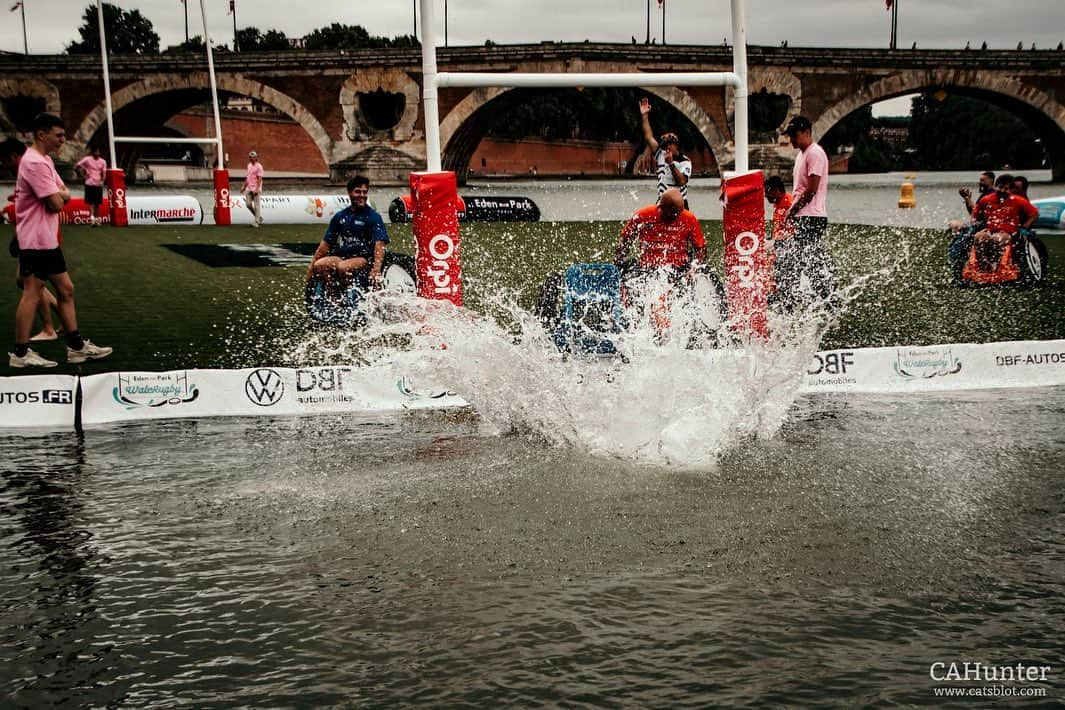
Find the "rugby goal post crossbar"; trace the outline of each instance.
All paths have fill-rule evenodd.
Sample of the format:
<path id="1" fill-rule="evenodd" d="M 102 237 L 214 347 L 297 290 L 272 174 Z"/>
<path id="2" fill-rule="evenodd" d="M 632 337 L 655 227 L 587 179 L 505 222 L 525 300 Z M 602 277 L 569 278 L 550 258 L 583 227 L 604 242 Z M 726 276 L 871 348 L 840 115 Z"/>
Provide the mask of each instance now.
<path id="1" fill-rule="evenodd" d="M 189 138 L 130 136 L 115 136 L 112 99 L 103 8 L 104 0 L 97 0 L 97 10 L 105 100 L 105 105 L 111 168 L 107 172 L 107 183 L 109 191 L 112 224 L 123 227 L 127 223 L 125 205 L 125 172 L 117 167 L 116 143 L 163 144 L 168 143 L 214 145 L 216 150 L 216 167 L 214 171 L 215 201 L 215 221 L 220 224 L 229 224 L 229 195 L 228 174 L 225 169 L 225 155 L 223 146 L 217 86 L 213 57 L 212 40 L 208 27 L 205 0 L 199 0 L 204 34 L 215 131 L 214 138 Z"/>
<path id="2" fill-rule="evenodd" d="M 461 306 L 462 300 L 458 225 L 453 204 L 458 201 L 455 173 L 442 171 L 438 93 L 440 87 L 505 88 L 649 87 L 654 86 L 731 86 L 734 90 L 734 171 L 722 172 L 725 201 L 724 222 L 726 241 L 725 263 L 729 301 L 734 306 L 730 327 L 760 337 L 766 336 L 766 287 L 768 270 L 764 239 L 758 235 L 764 231 L 761 172 L 749 170 L 747 57 L 744 0 L 730 0 L 733 43 L 733 72 L 657 73 L 567 73 L 439 72 L 437 68 L 433 13 L 434 0 L 422 0 L 423 111 L 427 159 L 426 173 L 411 173 L 411 187 L 420 295 L 431 298 L 446 298 Z"/>
<path id="3" fill-rule="evenodd" d="M 730 0 L 733 41 L 733 72 L 658 73 L 563 73 L 437 72 L 433 6 L 435 0 L 421 0 L 422 24 L 423 104 L 428 172 L 439 172 L 441 168 L 441 153 L 437 89 L 452 87 L 483 88 L 503 87 L 516 88 L 550 88 L 672 86 L 731 86 L 734 90 L 735 105 L 733 134 L 735 151 L 734 171 L 745 173 L 748 169 L 748 107 L 746 25 L 743 0 Z"/>

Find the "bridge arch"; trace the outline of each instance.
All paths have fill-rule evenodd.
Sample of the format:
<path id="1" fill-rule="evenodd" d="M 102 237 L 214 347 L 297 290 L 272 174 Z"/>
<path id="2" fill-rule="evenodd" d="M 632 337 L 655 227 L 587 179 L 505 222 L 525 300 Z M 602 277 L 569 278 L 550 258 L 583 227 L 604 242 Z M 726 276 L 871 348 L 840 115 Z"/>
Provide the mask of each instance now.
<path id="1" fill-rule="evenodd" d="M 474 89 L 455 105 L 441 121 L 440 134 L 443 167 L 464 175 L 477 146 L 486 133 L 485 108 L 493 102 L 516 96 L 513 88 L 490 87 Z M 734 156 L 734 149 L 718 127 L 689 93 L 674 87 L 639 87 L 644 91 L 654 94 L 672 106 L 693 124 L 706 140 L 717 165 L 722 171 L 726 157 L 730 163 Z"/>
<path id="2" fill-rule="evenodd" d="M 258 81 L 247 78 L 239 74 L 217 74 L 216 79 L 218 89 L 254 98 L 275 108 L 291 117 L 306 131 L 318 148 L 324 161 L 327 165 L 331 162 L 334 143 L 328 133 L 315 116 L 300 103 L 286 94 Z M 200 90 L 210 88 L 209 78 L 206 73 L 194 73 L 189 75 L 167 74 L 157 75 L 125 86 L 112 95 L 112 108 L 116 112 L 140 99 L 172 91 L 195 89 Z M 106 121 L 106 104 L 100 103 L 90 111 L 64 149 L 73 156 L 84 150 L 93 136 Z"/>
<path id="3" fill-rule="evenodd" d="M 830 106 L 812 123 L 814 136 L 824 136 L 838 123 L 855 110 L 883 100 L 931 89 L 943 88 L 956 90 L 960 93 L 982 99 L 1006 108 L 1026 122 L 1045 144 L 1054 181 L 1065 179 L 1065 105 L 1056 101 L 1048 94 L 1011 76 L 990 76 L 978 70 L 915 70 L 899 72 L 875 82 Z"/>
<path id="4" fill-rule="evenodd" d="M 414 135 L 414 128 L 419 115 L 421 92 L 419 85 L 403 70 L 383 70 L 375 72 L 357 72 L 345 81 L 340 91 L 340 103 L 344 118 L 344 134 L 351 142 L 363 139 L 375 133 L 385 133 L 391 140 L 402 141 L 410 140 Z M 389 129 L 382 131 L 375 130 L 359 108 L 359 94 L 370 94 L 375 92 L 383 92 L 402 95 L 404 99 L 403 111 L 397 123 Z"/>
<path id="5" fill-rule="evenodd" d="M 42 79 L 26 78 L 0 78 L 0 98 L 8 98 L 22 95 L 42 99 L 45 104 L 44 110 L 59 115 L 61 108 L 60 95 L 58 89 L 51 83 Z M 13 132 L 18 129 L 13 119 L 8 115 L 2 101 L 0 103 L 0 131 L 7 132 Z"/>

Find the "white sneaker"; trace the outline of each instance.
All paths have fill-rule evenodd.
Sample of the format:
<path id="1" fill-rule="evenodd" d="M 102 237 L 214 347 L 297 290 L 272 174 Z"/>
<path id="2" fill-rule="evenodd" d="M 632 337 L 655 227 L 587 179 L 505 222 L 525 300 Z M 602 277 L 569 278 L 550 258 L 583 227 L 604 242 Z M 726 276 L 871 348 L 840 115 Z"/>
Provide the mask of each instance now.
<path id="1" fill-rule="evenodd" d="M 68 363 L 75 364 L 86 362 L 88 360 L 95 360 L 102 359 L 108 356 L 113 352 L 112 348 L 98 346 L 86 339 L 81 350 L 75 350 L 67 347 L 67 359 Z"/>
<path id="2" fill-rule="evenodd" d="M 13 368 L 38 367 L 50 368 L 57 366 L 57 362 L 46 359 L 30 348 L 24 357 L 19 357 L 12 353 L 9 353 L 9 366 Z"/>

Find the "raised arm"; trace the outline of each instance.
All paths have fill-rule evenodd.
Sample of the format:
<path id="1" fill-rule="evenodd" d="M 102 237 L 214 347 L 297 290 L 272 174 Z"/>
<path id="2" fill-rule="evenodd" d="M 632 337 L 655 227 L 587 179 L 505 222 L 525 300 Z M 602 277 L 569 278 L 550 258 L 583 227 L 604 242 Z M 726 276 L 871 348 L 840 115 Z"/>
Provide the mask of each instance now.
<path id="1" fill-rule="evenodd" d="M 649 120 L 649 114 L 651 110 L 651 105 L 649 99 L 645 98 L 641 98 L 639 108 L 641 116 L 642 130 L 645 142 L 652 152 L 657 152 L 659 145 L 654 135 Z"/>

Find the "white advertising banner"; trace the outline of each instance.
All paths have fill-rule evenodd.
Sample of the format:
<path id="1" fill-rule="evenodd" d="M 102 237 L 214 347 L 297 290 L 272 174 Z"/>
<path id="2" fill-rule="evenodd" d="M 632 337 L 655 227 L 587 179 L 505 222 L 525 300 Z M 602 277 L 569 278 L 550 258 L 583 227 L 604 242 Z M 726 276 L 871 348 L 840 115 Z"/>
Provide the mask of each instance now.
<path id="1" fill-rule="evenodd" d="M 443 387 L 416 384 L 409 376 L 390 366 L 356 367 L 335 367 L 251 368 L 240 370 L 184 370 L 164 372 L 116 372 L 81 377 L 81 419 L 84 425 L 150 419 L 231 416 L 297 416 L 330 413 L 365 413 L 469 406 L 464 399 Z M 1065 340 L 1056 340 L 832 350 L 817 353 L 804 375 L 801 393 L 916 393 L 934 391 L 1065 386 Z M 70 375 L 34 375 L 0 378 L 0 428 L 35 427 L 54 429 L 73 428 L 76 416 L 78 379 Z"/>
<path id="2" fill-rule="evenodd" d="M 72 429 L 74 425 L 77 378 L 71 375 L 44 374 L 0 378 L 0 428 L 21 428 Z"/>
<path id="3" fill-rule="evenodd" d="M 980 344 L 957 344 L 840 350 L 819 352 L 804 375 L 803 392 L 876 392 L 887 393 L 1065 385 L 1065 340 L 1049 341 L 1026 341 Z"/>
<path id="4" fill-rule="evenodd" d="M 140 419 L 230 416 L 280 416 L 324 413 L 394 411 L 409 409 L 430 409 L 466 406 L 465 401 L 442 388 L 418 388 L 407 377 L 388 367 L 363 367 L 252 368 L 241 370 L 192 370 L 161 372 L 122 372 L 94 375 L 82 378 L 84 425 Z"/>
<path id="5" fill-rule="evenodd" d="M 260 194 L 260 212 L 263 224 L 319 224 L 326 225 L 337 212 L 350 206 L 350 198 L 346 195 L 286 195 Z M 254 218 L 247 206 L 244 195 L 235 192 L 230 199 L 231 215 L 231 225 L 250 225 Z"/>
<path id="6" fill-rule="evenodd" d="M 136 226 L 166 224 L 203 224 L 204 212 L 198 200 L 191 196 L 171 196 L 153 195 L 151 196 L 127 196 L 127 212 L 129 225 Z"/>

